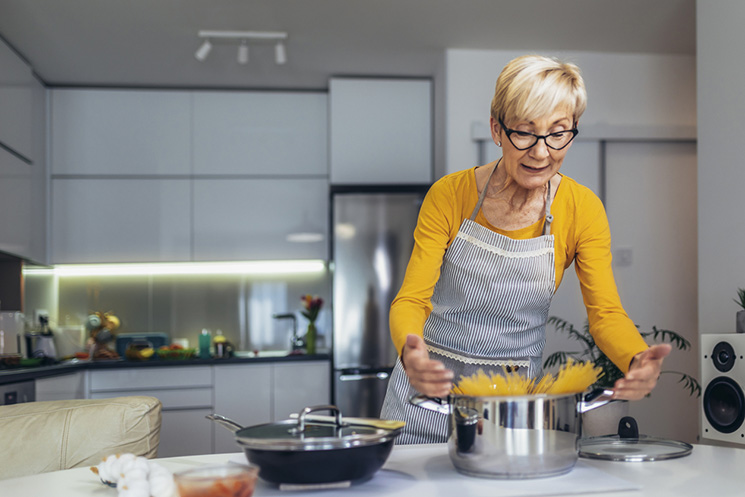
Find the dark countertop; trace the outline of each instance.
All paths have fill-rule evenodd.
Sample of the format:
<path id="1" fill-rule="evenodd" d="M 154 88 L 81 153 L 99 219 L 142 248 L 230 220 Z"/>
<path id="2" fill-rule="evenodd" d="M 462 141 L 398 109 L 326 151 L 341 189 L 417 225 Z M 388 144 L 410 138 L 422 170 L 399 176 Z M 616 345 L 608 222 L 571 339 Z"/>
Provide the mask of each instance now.
<path id="1" fill-rule="evenodd" d="M 0 384 L 6 384 L 71 373 L 88 369 L 112 369 L 162 367 L 181 367 L 211 365 L 221 365 L 259 363 L 271 363 L 305 361 L 330 361 L 331 357 L 329 352 L 310 355 L 301 354 L 295 355 L 258 357 L 237 357 L 222 359 L 204 359 L 168 360 L 156 359 L 148 361 L 131 361 L 123 359 L 91 361 L 84 361 L 74 360 L 54 365 L 23 368 L 13 368 L 0 370 Z"/>

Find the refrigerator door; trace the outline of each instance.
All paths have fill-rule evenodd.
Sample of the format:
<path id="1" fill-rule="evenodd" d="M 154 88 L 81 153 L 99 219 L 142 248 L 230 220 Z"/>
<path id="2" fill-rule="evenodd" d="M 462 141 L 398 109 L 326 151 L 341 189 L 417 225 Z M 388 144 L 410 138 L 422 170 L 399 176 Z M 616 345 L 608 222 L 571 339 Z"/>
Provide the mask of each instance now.
<path id="1" fill-rule="evenodd" d="M 335 403 L 344 416 L 379 418 L 391 369 L 379 370 L 353 370 L 335 370 L 334 377 L 336 397 Z"/>
<path id="2" fill-rule="evenodd" d="M 400 288 L 413 246 L 413 234 L 424 193 L 392 193 L 336 193 L 333 197 L 333 356 L 335 369 L 384 369 L 393 367 L 397 354 L 390 337 L 388 320 L 390 305 Z"/>

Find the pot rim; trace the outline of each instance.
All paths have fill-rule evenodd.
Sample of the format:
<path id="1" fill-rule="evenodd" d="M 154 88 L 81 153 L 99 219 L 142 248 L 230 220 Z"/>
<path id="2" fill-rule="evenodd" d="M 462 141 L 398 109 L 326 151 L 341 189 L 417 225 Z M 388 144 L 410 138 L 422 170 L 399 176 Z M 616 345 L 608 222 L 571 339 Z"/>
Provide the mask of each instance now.
<path id="1" fill-rule="evenodd" d="M 552 400 L 572 397 L 583 396 L 590 391 L 584 391 L 586 392 L 559 394 L 547 394 L 543 393 L 537 394 L 511 395 L 476 396 L 475 395 L 457 394 L 450 394 L 447 398 L 460 399 L 468 398 L 479 399 L 487 399 L 497 401 L 522 401 L 545 400 Z"/>

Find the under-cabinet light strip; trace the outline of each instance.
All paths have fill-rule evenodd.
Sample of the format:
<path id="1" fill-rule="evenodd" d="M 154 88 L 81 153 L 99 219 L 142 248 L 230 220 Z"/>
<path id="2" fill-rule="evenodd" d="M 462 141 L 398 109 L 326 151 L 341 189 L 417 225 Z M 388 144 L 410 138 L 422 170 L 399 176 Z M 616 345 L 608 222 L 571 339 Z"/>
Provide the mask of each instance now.
<path id="1" fill-rule="evenodd" d="M 132 263 L 110 264 L 64 264 L 51 267 L 25 267 L 23 271 L 24 275 L 87 276 L 131 276 L 154 275 L 216 275 L 237 274 L 260 275 L 273 275 L 306 273 L 322 273 L 325 269 L 325 263 L 321 260 L 275 260 L 271 261 L 215 262 L 167 263 Z"/>

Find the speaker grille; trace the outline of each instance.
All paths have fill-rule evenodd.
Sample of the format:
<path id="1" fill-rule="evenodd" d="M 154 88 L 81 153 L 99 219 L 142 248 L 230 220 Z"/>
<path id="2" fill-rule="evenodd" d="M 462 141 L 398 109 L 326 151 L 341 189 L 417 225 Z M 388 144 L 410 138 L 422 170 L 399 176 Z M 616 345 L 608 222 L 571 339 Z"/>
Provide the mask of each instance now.
<path id="1" fill-rule="evenodd" d="M 704 394 L 703 405 L 705 416 L 713 428 L 723 433 L 731 433 L 739 429 L 745 418 L 745 397 L 741 388 L 735 381 L 728 377 L 718 377 L 711 381 L 707 386 Z"/>

